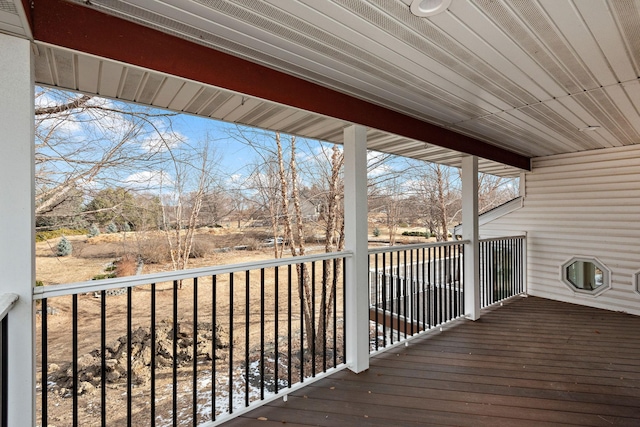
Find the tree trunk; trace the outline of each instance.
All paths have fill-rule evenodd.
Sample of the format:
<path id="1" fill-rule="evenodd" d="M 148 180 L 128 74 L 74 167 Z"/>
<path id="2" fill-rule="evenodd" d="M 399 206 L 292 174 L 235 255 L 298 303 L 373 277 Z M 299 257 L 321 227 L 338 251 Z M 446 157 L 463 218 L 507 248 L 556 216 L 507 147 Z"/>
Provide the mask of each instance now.
<path id="1" fill-rule="evenodd" d="M 329 179 L 329 190 L 327 196 L 327 222 L 325 230 L 325 253 L 333 252 L 337 249 L 342 250 L 344 243 L 342 237 L 344 230 L 344 218 L 340 207 L 342 199 L 340 172 L 344 161 L 344 158 L 337 145 L 334 145 L 331 160 L 331 175 Z M 332 263 L 328 261 L 323 263 L 323 285 L 324 289 L 322 295 L 326 297 L 321 303 L 321 307 L 319 315 L 316 340 L 316 348 L 321 348 L 325 334 L 328 329 L 333 309 L 332 303 L 334 292 L 333 282 L 340 276 L 342 267 L 338 260 L 332 261 L 339 264 L 332 270 Z"/>
<path id="2" fill-rule="evenodd" d="M 294 202 L 294 209 L 297 216 L 296 224 L 298 231 L 298 242 L 294 237 L 291 214 L 289 212 L 289 194 L 282 145 L 279 133 L 276 133 L 276 141 L 281 193 L 281 199 L 286 240 L 287 240 L 293 257 L 305 255 L 304 234 L 302 228 L 302 221 L 300 213 L 299 193 L 296 185 L 297 175 L 295 160 L 295 138 L 292 136 L 291 145 L 291 157 L 289 165 L 290 169 L 292 186 L 291 197 Z M 311 305 L 310 276 L 308 270 L 301 265 L 297 263 L 296 268 L 299 280 L 298 292 L 304 314 L 304 319 L 307 335 L 307 346 L 312 349 L 313 341 L 311 331 L 313 330 L 314 324 L 311 315 Z M 277 240 L 273 245 L 277 245 Z"/>
<path id="3" fill-rule="evenodd" d="M 439 231 L 437 237 L 437 241 L 448 241 L 447 218 L 446 191 L 447 182 L 446 184 L 441 165 L 437 165 L 436 168 L 437 200 L 438 206 L 438 227 Z"/>

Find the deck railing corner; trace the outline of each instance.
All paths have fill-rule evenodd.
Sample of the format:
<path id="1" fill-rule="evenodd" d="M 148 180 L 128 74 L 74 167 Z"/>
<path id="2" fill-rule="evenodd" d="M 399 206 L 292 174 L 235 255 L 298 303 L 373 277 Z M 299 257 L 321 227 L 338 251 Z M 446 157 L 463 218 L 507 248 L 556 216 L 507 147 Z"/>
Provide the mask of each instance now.
<path id="1" fill-rule="evenodd" d="M 9 293 L 0 295 L 0 427 L 8 427 L 8 377 L 9 373 L 8 360 L 8 331 L 9 315 L 10 311 L 20 297 L 16 294 Z"/>

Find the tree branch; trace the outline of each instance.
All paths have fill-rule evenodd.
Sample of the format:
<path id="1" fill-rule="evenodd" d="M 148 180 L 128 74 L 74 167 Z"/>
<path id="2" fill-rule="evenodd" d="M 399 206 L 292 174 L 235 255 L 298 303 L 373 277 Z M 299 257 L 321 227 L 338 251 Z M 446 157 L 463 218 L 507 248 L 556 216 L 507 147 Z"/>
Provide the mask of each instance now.
<path id="1" fill-rule="evenodd" d="M 92 97 L 85 95 L 81 96 L 83 97 L 77 98 L 70 102 L 65 104 L 57 105 L 50 107 L 43 107 L 35 109 L 35 116 L 44 115 L 58 114 L 67 111 L 79 108 L 84 107 L 88 101 L 92 99 Z"/>

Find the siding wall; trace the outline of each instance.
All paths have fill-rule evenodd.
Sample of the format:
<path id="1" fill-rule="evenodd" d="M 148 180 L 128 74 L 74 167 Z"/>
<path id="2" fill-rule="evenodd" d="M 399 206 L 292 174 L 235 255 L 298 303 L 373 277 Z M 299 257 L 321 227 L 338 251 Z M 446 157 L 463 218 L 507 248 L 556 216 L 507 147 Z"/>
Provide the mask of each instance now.
<path id="1" fill-rule="evenodd" d="M 562 155 L 534 159 L 531 173 L 527 173 L 525 179 L 525 195 L 523 207 L 482 226 L 480 230 L 483 238 L 527 233 L 528 269 L 528 292 L 532 295 L 640 315 L 640 295 L 634 292 L 633 274 L 640 270 L 640 145 L 635 146 L 596 150 L 586 153 Z M 574 293 L 560 281 L 560 266 L 572 256 L 596 257 L 611 270 L 612 288 L 596 297 Z"/>

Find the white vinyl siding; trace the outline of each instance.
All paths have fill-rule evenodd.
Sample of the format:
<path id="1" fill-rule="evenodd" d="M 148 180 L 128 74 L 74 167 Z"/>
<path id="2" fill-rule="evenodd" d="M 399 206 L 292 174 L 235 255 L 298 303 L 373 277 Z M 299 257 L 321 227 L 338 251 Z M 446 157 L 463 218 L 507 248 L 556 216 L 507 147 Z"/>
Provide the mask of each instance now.
<path id="1" fill-rule="evenodd" d="M 640 145 L 539 158 L 532 160 L 532 173 L 527 173 L 525 179 L 525 196 L 522 208 L 480 226 L 481 237 L 491 237 L 522 234 L 527 234 L 528 293 L 532 295 L 640 315 L 640 295 L 633 290 L 633 276 L 640 268 Z M 596 297 L 572 292 L 560 280 L 560 266 L 573 256 L 596 257 L 611 270 L 612 288 Z"/>

